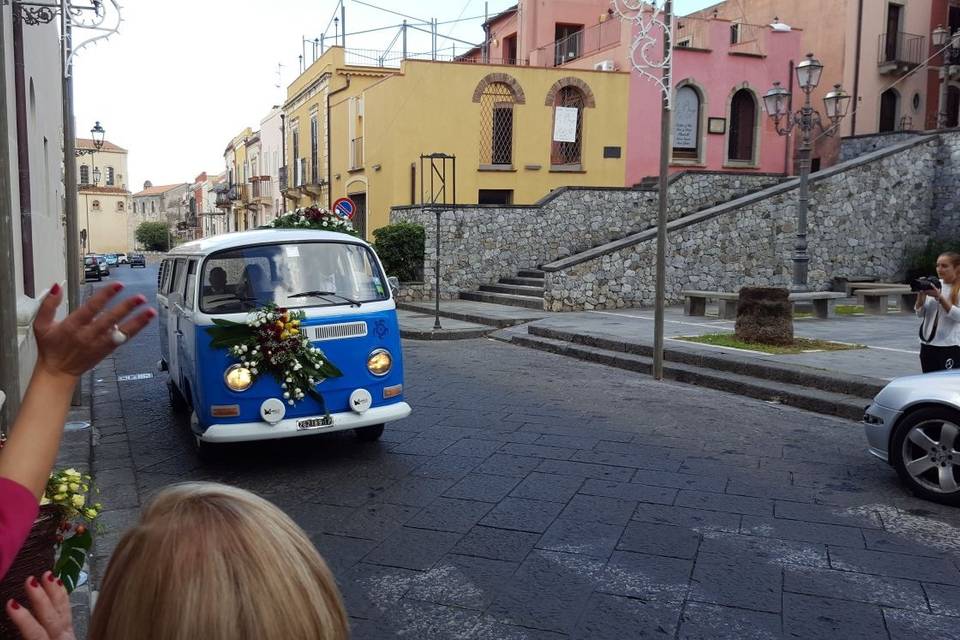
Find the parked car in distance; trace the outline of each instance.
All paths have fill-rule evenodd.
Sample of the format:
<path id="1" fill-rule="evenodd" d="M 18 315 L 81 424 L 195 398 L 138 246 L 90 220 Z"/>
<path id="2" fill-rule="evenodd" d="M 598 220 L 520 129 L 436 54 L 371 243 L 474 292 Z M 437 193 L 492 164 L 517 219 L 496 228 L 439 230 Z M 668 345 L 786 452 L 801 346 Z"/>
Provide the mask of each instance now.
<path id="1" fill-rule="evenodd" d="M 110 274 L 109 265 L 106 260 L 104 256 L 96 256 L 100 270 L 101 275 L 109 276 Z"/>
<path id="2" fill-rule="evenodd" d="M 129 261 L 128 256 L 126 253 L 119 253 L 115 255 L 117 255 L 118 263 L 121 264 L 128 264 Z"/>
<path id="3" fill-rule="evenodd" d="M 918 497 L 960 507 L 960 438 L 960 368 L 938 372 L 897 378 L 885 386 L 866 409 L 863 421 L 870 453 L 892 465 L 905 485 Z"/>
<path id="4" fill-rule="evenodd" d="M 84 257 L 84 280 L 94 280 L 101 281 L 102 279 L 99 266 L 96 257 L 90 256 Z"/>
<path id="5" fill-rule="evenodd" d="M 104 257 L 108 265 L 112 267 L 118 266 L 118 256 L 115 254 L 105 254 Z"/>
<path id="6" fill-rule="evenodd" d="M 139 253 L 131 253 L 128 257 L 130 267 L 132 268 L 138 266 L 144 268 L 146 267 L 146 263 L 145 256 Z"/>

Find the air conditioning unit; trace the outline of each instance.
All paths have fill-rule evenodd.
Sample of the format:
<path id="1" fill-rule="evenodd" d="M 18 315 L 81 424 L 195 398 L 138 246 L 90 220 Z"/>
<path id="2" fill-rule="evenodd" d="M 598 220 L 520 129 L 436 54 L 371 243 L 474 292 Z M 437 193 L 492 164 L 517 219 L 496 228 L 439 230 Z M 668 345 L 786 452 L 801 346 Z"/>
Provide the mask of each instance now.
<path id="1" fill-rule="evenodd" d="M 594 70 L 601 71 L 616 71 L 616 65 L 614 61 L 607 59 L 597 63 L 594 66 Z"/>

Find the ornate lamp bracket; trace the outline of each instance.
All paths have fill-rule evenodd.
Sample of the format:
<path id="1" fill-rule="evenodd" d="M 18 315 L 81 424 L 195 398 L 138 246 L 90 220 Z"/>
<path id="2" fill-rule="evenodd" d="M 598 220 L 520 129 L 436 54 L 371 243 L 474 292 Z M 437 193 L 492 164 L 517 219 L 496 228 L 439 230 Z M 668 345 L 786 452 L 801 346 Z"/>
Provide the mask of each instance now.
<path id="1" fill-rule="evenodd" d="M 636 26 L 636 34 L 630 46 L 630 59 L 633 69 L 642 77 L 658 86 L 663 96 L 667 110 L 671 110 L 673 94 L 672 85 L 672 68 L 673 34 L 663 17 L 662 3 L 655 0 L 611 0 L 612 9 L 623 21 L 631 23 Z M 668 44 L 665 50 L 662 44 L 658 47 L 658 35 L 663 39 L 659 42 Z"/>

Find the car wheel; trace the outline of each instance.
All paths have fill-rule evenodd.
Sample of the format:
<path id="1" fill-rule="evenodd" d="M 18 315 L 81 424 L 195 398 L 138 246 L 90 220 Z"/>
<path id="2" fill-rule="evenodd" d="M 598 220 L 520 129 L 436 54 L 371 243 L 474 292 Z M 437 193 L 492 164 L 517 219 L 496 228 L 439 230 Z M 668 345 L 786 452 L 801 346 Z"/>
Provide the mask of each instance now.
<path id="1" fill-rule="evenodd" d="M 945 407 L 939 408 L 934 407 L 917 410 L 902 418 L 895 431 L 891 443 L 891 461 L 901 479 L 917 497 L 960 507 L 960 453 L 957 449 L 960 444 L 960 412 Z"/>
<path id="2" fill-rule="evenodd" d="M 190 410 L 189 404 L 186 399 L 177 387 L 170 381 L 167 382 L 170 405 L 172 410 L 178 414 L 183 414 Z"/>
<path id="3" fill-rule="evenodd" d="M 373 442 L 379 440 L 384 431 L 384 424 L 375 425 L 354 429 L 354 433 L 359 440 L 363 442 Z"/>

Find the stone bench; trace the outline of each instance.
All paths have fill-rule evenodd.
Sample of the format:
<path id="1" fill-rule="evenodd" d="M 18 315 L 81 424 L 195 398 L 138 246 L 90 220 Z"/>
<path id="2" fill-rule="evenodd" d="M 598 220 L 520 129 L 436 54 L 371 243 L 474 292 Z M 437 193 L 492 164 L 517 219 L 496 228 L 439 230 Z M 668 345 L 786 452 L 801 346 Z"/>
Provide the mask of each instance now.
<path id="1" fill-rule="evenodd" d="M 736 319 L 739 294 L 726 292 L 685 290 L 680 293 L 684 296 L 684 314 L 690 316 L 704 316 L 706 312 L 706 303 L 708 299 L 719 300 L 719 317 L 725 319 Z"/>
<path id="2" fill-rule="evenodd" d="M 798 292 L 790 293 L 789 300 L 792 302 L 812 303 L 815 317 L 822 319 L 832 318 L 836 316 L 835 307 L 837 300 L 847 297 L 845 293 L 840 292 L 818 291 L 816 292 Z"/>
<path id="3" fill-rule="evenodd" d="M 900 312 L 909 313 L 913 312 L 917 294 L 911 291 L 909 286 L 900 286 L 858 290 L 856 295 L 866 314 L 874 315 L 887 314 L 889 301 L 890 296 L 898 296 Z"/>
<path id="4" fill-rule="evenodd" d="M 723 319 L 736 319 L 739 294 L 726 292 L 685 290 L 680 293 L 684 296 L 684 314 L 690 316 L 704 316 L 706 312 L 706 303 L 708 299 L 719 300 L 719 317 Z M 788 296 L 791 302 L 807 302 L 812 303 L 815 316 L 822 319 L 835 317 L 835 305 L 837 300 L 847 296 L 841 292 L 805 292 L 803 293 L 792 293 Z"/>
<path id="5" fill-rule="evenodd" d="M 877 282 L 849 282 L 846 286 L 846 294 L 849 296 L 857 295 L 858 291 L 866 289 L 893 288 L 903 287 L 909 290 L 909 286 L 901 283 L 895 283 Z"/>

